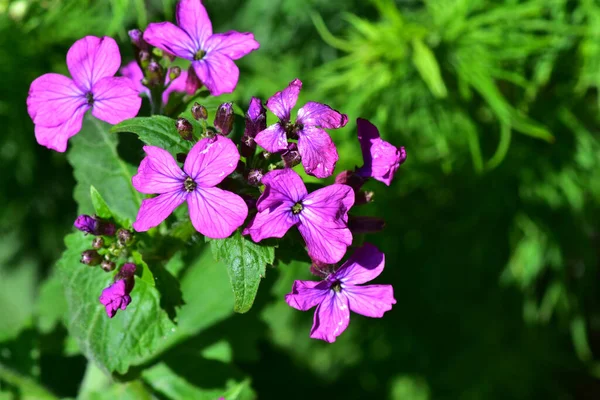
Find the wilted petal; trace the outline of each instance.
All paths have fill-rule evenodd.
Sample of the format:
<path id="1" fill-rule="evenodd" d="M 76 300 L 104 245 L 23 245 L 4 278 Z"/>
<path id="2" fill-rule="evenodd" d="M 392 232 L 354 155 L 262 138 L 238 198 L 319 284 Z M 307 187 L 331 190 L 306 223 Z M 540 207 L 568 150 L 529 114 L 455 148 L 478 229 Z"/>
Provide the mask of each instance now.
<path id="1" fill-rule="evenodd" d="M 220 183 L 223 179 L 234 171 L 240 158 L 237 148 L 231 139 L 221 136 L 217 136 L 213 138 L 204 138 L 194 145 L 186 158 L 184 165 L 184 171 L 196 182 L 199 187 L 212 187 Z"/>
<path id="2" fill-rule="evenodd" d="M 393 287 L 390 285 L 378 285 L 356 286 L 349 285 L 342 288 L 342 293 L 346 295 L 351 311 L 368 317 L 377 318 L 381 318 L 385 312 L 391 310 L 393 304 L 397 304 L 393 296 Z"/>
<path id="3" fill-rule="evenodd" d="M 225 238 L 231 235 L 236 229 L 242 225 L 248 214 L 248 209 L 246 204 L 242 198 L 236 194 L 214 187 L 210 188 L 199 188 L 195 191 L 190 193 L 188 197 L 188 203 L 190 218 L 195 229 L 203 235 L 215 239 Z"/>
<path id="4" fill-rule="evenodd" d="M 30 87 L 27 102 L 28 113 L 35 124 L 50 127 L 59 125 L 71 119 L 76 109 L 84 105 L 86 105 L 87 101 L 84 94 L 71 79 L 59 74 L 49 73 L 41 76 L 33 81 Z"/>
<path id="5" fill-rule="evenodd" d="M 35 125 L 35 135 L 36 139 L 39 144 L 59 152 L 63 152 L 66 151 L 68 139 L 76 134 L 81 130 L 84 114 L 90 107 L 86 104 L 75 109 L 70 119 L 59 125 L 52 127 L 46 127 L 39 125 Z"/>
<path id="6" fill-rule="evenodd" d="M 73 43 L 67 54 L 67 65 L 73 79 L 78 86 L 83 90 L 89 91 L 98 82 L 103 78 L 114 76 L 118 70 L 121 64 L 121 58 L 118 46 L 114 39 L 107 37 L 100 38 L 93 36 L 87 36 Z"/>
<path id="7" fill-rule="evenodd" d="M 167 193 L 184 189 L 185 174 L 177 164 L 171 154 L 160 148 L 153 146 L 145 146 L 143 148 L 147 155 L 142 161 L 138 169 L 138 173 L 132 177 L 132 183 L 135 189 L 142 193 L 148 194 L 161 193 Z"/>
<path id="8" fill-rule="evenodd" d="M 213 96 L 218 96 L 224 93 L 229 93 L 233 92 L 237 84 L 239 76 L 239 69 L 231 59 L 224 55 L 219 53 L 214 52 L 206 55 L 203 59 L 192 63 L 196 74 L 198 78 L 207 88 Z"/>
<path id="9" fill-rule="evenodd" d="M 141 106 L 142 101 L 133 83 L 130 79 L 123 77 L 107 77 L 97 82 L 92 89 L 94 99 L 92 109 L 92 114 L 96 117 L 111 124 L 116 124 L 121 122 L 126 119 L 132 118 L 136 116 Z"/>
<path id="10" fill-rule="evenodd" d="M 294 79 L 288 86 L 287 88 L 282 91 L 277 92 L 268 100 L 266 105 L 268 109 L 282 121 L 289 121 L 291 111 L 294 107 L 297 101 L 303 83 L 298 79 Z"/>
<path id="11" fill-rule="evenodd" d="M 107 288 L 103 289 L 102 293 L 98 300 L 105 306 L 106 313 L 110 318 L 114 317 L 118 309 L 125 310 L 127 306 L 131 303 L 131 298 L 127 289 L 126 281 L 123 279 L 117 281 Z"/>
<path id="12" fill-rule="evenodd" d="M 342 114 L 326 105 L 315 102 L 308 102 L 298 111 L 297 118 L 297 123 L 303 124 L 305 126 L 315 126 L 328 129 L 336 129 L 345 126 L 348 120 L 347 115 Z"/>
<path id="13" fill-rule="evenodd" d="M 321 303 L 330 295 L 331 289 L 327 281 L 302 281 L 296 280 L 293 285 L 292 292 L 286 295 L 285 298 L 287 304 L 294 308 L 302 311 L 306 311 L 315 306 Z"/>
<path id="14" fill-rule="evenodd" d="M 288 203 L 284 203 L 273 209 L 266 209 L 256 214 L 256 215 L 249 224 L 243 231 L 244 236 L 250 234 L 253 241 L 258 242 L 266 238 L 282 238 L 289 229 L 298 222 L 299 218 L 291 212 L 292 205 Z"/>
<path id="15" fill-rule="evenodd" d="M 257 202 L 257 208 L 259 212 L 267 209 L 277 207 L 283 203 L 287 203 L 291 205 L 303 199 L 307 194 L 306 188 L 301 178 L 296 172 L 287 168 L 282 170 L 274 170 L 264 175 L 261 181 L 265 186 L 265 190 L 261 195 Z"/>
<path id="16" fill-rule="evenodd" d="M 309 255 L 313 260 L 329 264 L 336 263 L 342 259 L 346 252 L 347 247 L 352 244 L 352 235 L 349 229 L 341 222 L 322 222 L 308 211 L 302 211 L 298 228 L 306 243 Z M 315 218 L 314 220 L 309 218 Z"/>
<path id="17" fill-rule="evenodd" d="M 206 41 L 204 49 L 207 53 L 214 52 L 218 52 L 234 60 L 236 60 L 259 48 L 260 44 L 254 39 L 254 35 L 251 33 L 242 33 L 234 31 L 230 31 L 225 33 L 211 35 Z"/>
<path id="18" fill-rule="evenodd" d="M 368 282 L 376 278 L 383 270 L 385 263 L 385 257 L 383 253 L 372 244 L 365 243 L 361 248 L 357 249 L 347 261 L 339 267 L 339 268 L 331 277 L 331 279 L 338 280 L 343 283 L 355 285 Z"/>
<path id="19" fill-rule="evenodd" d="M 150 90 L 141 83 L 144 78 L 144 74 L 140 67 L 136 61 L 131 61 L 125 66 L 121 68 L 120 73 L 125 77 L 129 79 L 133 82 L 135 88 L 139 93 L 143 93 L 150 97 Z"/>
<path id="20" fill-rule="evenodd" d="M 350 186 L 341 184 L 333 184 L 317 190 L 309 194 L 302 203 L 305 209 L 304 214 L 310 210 L 310 219 L 317 224 L 324 222 L 328 222 L 337 221 L 347 223 L 348 219 L 348 211 L 353 206 L 355 198 L 354 192 Z"/>
<path id="21" fill-rule="evenodd" d="M 169 22 L 163 22 L 159 23 L 150 23 L 144 32 L 144 40 L 150 44 L 178 57 L 190 60 L 193 60 L 194 55 L 199 48 L 185 31 L 177 26 Z"/>
<path id="22" fill-rule="evenodd" d="M 350 313 L 348 305 L 348 301 L 346 297 L 335 293 L 334 291 L 330 291 L 328 296 L 318 306 L 315 312 L 313 324 L 311 331 L 310 337 L 316 339 L 320 339 L 331 343 L 335 342 L 336 338 L 346 329 L 349 323 Z"/>
<path id="23" fill-rule="evenodd" d="M 298 142 L 298 147 L 302 160 L 302 164 L 308 174 L 313 175 L 318 178 L 324 178 L 329 177 L 333 173 L 336 164 L 339 157 L 335 145 L 330 137 L 326 132 L 319 128 L 313 127 L 306 127 L 298 133 L 299 137 Z"/>
<path id="24" fill-rule="evenodd" d="M 279 123 L 276 123 L 261 131 L 256 135 L 255 139 L 256 143 L 262 147 L 270 153 L 275 153 L 287 149 L 287 138 L 286 133 Z"/>
<path id="25" fill-rule="evenodd" d="M 171 82 L 168 76 L 165 83 L 169 85 L 165 91 L 163 92 L 162 99 L 163 104 L 167 105 L 170 94 L 174 92 L 179 93 L 185 93 L 187 90 L 187 85 L 188 73 L 186 70 L 182 70 L 180 74 L 177 78 L 172 81 Z"/>
<path id="26" fill-rule="evenodd" d="M 135 222 L 133 223 L 133 227 L 136 231 L 141 232 L 146 231 L 157 226 L 163 221 L 180 205 L 185 201 L 187 194 L 185 191 L 173 191 L 175 192 L 165 193 L 153 198 L 143 200 Z"/>
<path id="27" fill-rule="evenodd" d="M 176 8 L 176 17 L 177 23 L 190 37 L 196 45 L 196 49 L 200 49 L 208 37 L 212 35 L 212 25 L 205 8 L 200 0 L 180 0 Z"/>

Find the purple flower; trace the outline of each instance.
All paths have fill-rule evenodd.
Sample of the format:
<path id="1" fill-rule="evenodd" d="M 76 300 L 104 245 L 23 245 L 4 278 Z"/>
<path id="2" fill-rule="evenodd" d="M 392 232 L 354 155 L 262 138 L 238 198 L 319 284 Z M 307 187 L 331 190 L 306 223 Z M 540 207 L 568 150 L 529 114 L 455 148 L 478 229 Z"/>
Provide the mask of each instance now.
<path id="1" fill-rule="evenodd" d="M 88 215 L 83 214 L 77 217 L 74 223 L 75 228 L 83 232 L 97 236 L 102 235 L 111 236 L 115 234 L 116 229 L 115 225 L 109 222 L 103 221 Z"/>
<path id="2" fill-rule="evenodd" d="M 259 48 L 259 43 L 255 40 L 252 33 L 242 33 L 231 31 L 220 34 L 213 34 L 211 22 L 203 5 L 200 0 L 182 0 L 177 4 L 176 13 L 177 25 L 167 22 L 149 24 L 144 34 L 144 40 L 150 44 L 178 57 L 192 61 L 188 76 L 188 93 L 192 94 L 199 88 L 200 82 L 206 86 L 212 95 L 217 96 L 223 93 L 232 93 L 236 86 L 239 76 L 239 70 L 233 61 L 238 59 Z"/>
<path id="3" fill-rule="evenodd" d="M 113 318 L 115 315 L 118 309 L 125 310 L 132 300 L 130 294 L 134 286 L 134 275 L 136 268 L 135 264 L 129 263 L 125 263 L 115 278 L 115 280 L 113 284 L 107 288 L 103 289 L 101 296 L 99 297 L 99 301 L 105 306 L 106 312 L 109 318 Z"/>
<path id="4" fill-rule="evenodd" d="M 115 41 L 109 37 L 100 38 L 92 36 L 87 36 L 73 43 L 67 54 L 67 65 L 73 79 L 54 73 L 44 74 L 32 82 L 27 100 L 28 112 L 35 125 L 35 134 L 37 143 L 63 153 L 67 149 L 67 140 L 81 130 L 84 113 L 91 108 L 93 116 L 111 124 L 116 124 L 126 119 L 135 117 L 141 105 L 141 101 L 130 79 L 123 77 L 113 77 L 120 67 L 121 59 L 118 47 Z"/>
<path id="5" fill-rule="evenodd" d="M 194 145 L 186 158 L 182 171 L 169 152 L 155 146 L 143 146 L 147 156 L 142 160 L 137 173 L 132 179 L 133 186 L 141 193 L 150 194 L 159 193 L 159 196 L 143 200 L 142 204 L 133 226 L 136 231 L 145 231 L 158 225 L 172 213 L 182 202 L 187 201 L 191 220 L 195 229 L 205 236 L 216 239 L 227 237 L 243 223 L 249 211 L 244 201 L 239 195 L 214 187 L 234 171 L 240 158 L 237 148 L 230 139 L 220 136 L 202 139 Z"/>
<path id="6" fill-rule="evenodd" d="M 346 185 L 334 184 L 320 189 L 308 194 L 306 188 L 299 175 L 291 169 L 269 171 L 262 179 L 265 189 L 257 201 L 258 213 L 242 234 L 250 234 L 255 242 L 272 237 L 281 238 L 293 225 L 297 226 L 306 243 L 309 255 L 312 259 L 325 263 L 336 263 L 344 256 L 346 249 L 352 242 L 352 235 L 347 226 L 348 216 L 348 211 L 354 203 L 354 193 L 351 187 Z"/>
<path id="7" fill-rule="evenodd" d="M 140 94 L 144 94 L 149 98 L 151 98 L 149 89 L 141 83 L 144 78 L 143 72 L 136 61 L 132 61 L 120 69 L 122 75 L 132 80 L 134 83 L 136 89 Z M 170 77 L 167 75 L 165 82 L 166 88 L 162 95 L 162 103 L 167 105 L 170 94 L 174 92 L 180 93 L 184 93 L 186 89 L 187 71 L 181 71 L 181 74 L 171 82 Z"/>
<path id="8" fill-rule="evenodd" d="M 378 129 L 368 121 L 364 119 L 358 118 L 357 123 L 358 138 L 361 146 L 364 161 L 364 165 L 355 171 L 358 175 L 364 178 L 372 178 L 382 182 L 389 186 L 395 174 L 399 167 L 406 159 L 406 152 L 403 146 L 398 148 L 387 142 L 381 139 Z"/>
<path id="9" fill-rule="evenodd" d="M 329 177 L 333 172 L 337 161 L 339 157 L 334 144 L 330 137 L 322 128 L 329 129 L 336 129 L 345 126 L 347 122 L 347 116 L 321 103 L 311 102 L 306 103 L 298 112 L 296 122 L 292 123 L 290 119 L 290 114 L 297 101 L 298 96 L 303 83 L 298 79 L 294 79 L 284 91 L 275 93 L 267 102 L 266 107 L 279 118 L 279 122 L 258 133 L 255 139 L 258 144 L 269 152 L 273 153 L 286 150 L 288 137 L 293 138 L 298 137 L 298 149 L 306 172 L 319 178 Z"/>
<path id="10" fill-rule="evenodd" d="M 258 133 L 266 128 L 266 111 L 260 99 L 256 97 L 252 97 L 245 119 L 245 130 L 241 142 L 241 154 L 247 158 L 252 156 L 255 152 L 256 144 L 254 139 L 257 134 Z"/>
<path id="11" fill-rule="evenodd" d="M 396 301 L 393 296 L 393 287 L 389 285 L 376 285 L 358 286 L 374 279 L 384 270 L 384 254 L 374 246 L 368 243 L 359 248 L 337 271 L 327 276 L 322 282 L 308 281 L 295 281 L 291 293 L 287 294 L 285 298 L 288 305 L 302 311 L 306 311 L 317 305 L 310 335 L 311 338 L 319 339 L 332 343 L 349 325 L 350 311 L 372 318 L 381 318 L 385 312 L 391 310 L 392 306 Z"/>

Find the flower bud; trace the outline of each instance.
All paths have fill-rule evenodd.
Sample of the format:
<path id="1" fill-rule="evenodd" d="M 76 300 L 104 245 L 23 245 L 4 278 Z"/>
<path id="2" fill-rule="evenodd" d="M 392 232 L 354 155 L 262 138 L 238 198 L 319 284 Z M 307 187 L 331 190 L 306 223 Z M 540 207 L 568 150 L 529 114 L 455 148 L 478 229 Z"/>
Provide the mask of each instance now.
<path id="1" fill-rule="evenodd" d="M 83 232 L 97 236 L 103 235 L 110 236 L 114 235 L 116 229 L 114 224 L 96 218 L 88 215 L 81 215 L 77 217 L 73 225 L 79 230 Z"/>
<path id="2" fill-rule="evenodd" d="M 181 68 L 177 66 L 173 66 L 175 67 L 170 68 L 169 73 L 169 78 L 171 81 L 176 79 L 177 78 L 181 75 Z"/>
<path id="3" fill-rule="evenodd" d="M 249 108 L 246 114 L 246 121 L 244 133 L 242 137 L 241 154 L 246 157 L 252 156 L 256 147 L 256 144 L 254 140 L 255 136 L 262 130 L 266 129 L 266 110 L 263 105 L 261 100 L 259 98 L 253 97 L 250 103 Z"/>
<path id="4" fill-rule="evenodd" d="M 195 102 L 191 109 L 191 112 L 195 120 L 206 120 L 208 117 L 207 109 L 202 105 L 198 104 L 200 103 Z"/>
<path id="5" fill-rule="evenodd" d="M 101 268 L 106 272 L 110 272 L 114 270 L 116 268 L 116 264 L 114 262 L 107 260 L 103 260 L 101 264 Z"/>
<path id="6" fill-rule="evenodd" d="M 183 162 L 184 164 L 187 157 L 187 154 L 185 153 L 177 153 L 176 156 L 177 161 L 183 164 Z"/>
<path id="7" fill-rule="evenodd" d="M 282 154 L 282 158 L 284 165 L 288 168 L 292 168 L 297 165 L 301 162 L 301 157 L 297 147 L 297 143 L 290 143 L 286 152 Z"/>
<path id="8" fill-rule="evenodd" d="M 118 243 L 122 246 L 126 246 L 132 243 L 133 239 L 133 233 L 130 231 L 122 228 L 118 230 L 116 234 Z"/>
<path id="9" fill-rule="evenodd" d="M 149 52 L 145 50 L 141 50 L 138 54 L 139 61 L 142 68 L 145 69 L 148 67 L 151 59 L 150 53 Z"/>
<path id="10" fill-rule="evenodd" d="M 372 191 L 357 191 L 359 192 L 355 192 L 355 205 L 361 205 L 365 204 L 370 203 L 374 200 L 374 192 Z"/>
<path id="11" fill-rule="evenodd" d="M 128 32 L 128 34 L 134 46 L 141 50 L 148 50 L 148 43 L 144 41 L 143 37 L 143 33 L 138 29 L 133 29 Z"/>
<path id="12" fill-rule="evenodd" d="M 263 175 L 262 171 L 257 169 L 254 169 L 249 171 L 248 176 L 248 184 L 252 186 L 260 186 Z"/>
<path id="13" fill-rule="evenodd" d="M 125 263 L 121 268 L 116 276 L 115 275 L 114 281 L 121 280 L 119 279 L 133 280 L 134 275 L 136 270 L 136 265 L 132 263 Z"/>
<path id="14" fill-rule="evenodd" d="M 152 53 L 157 57 L 163 57 L 164 54 L 162 49 L 156 47 L 152 49 Z"/>
<path id="15" fill-rule="evenodd" d="M 103 238 L 99 236 L 100 237 L 95 237 L 92 242 L 92 247 L 95 249 L 100 249 L 104 247 L 104 243 L 105 243 Z"/>
<path id="16" fill-rule="evenodd" d="M 152 59 L 148 64 L 147 70 L 148 72 L 148 84 L 150 87 L 154 87 L 160 84 L 162 84 L 163 80 L 164 72 L 163 67 L 156 61 Z"/>
<path id="17" fill-rule="evenodd" d="M 101 263 L 102 259 L 102 258 L 99 253 L 95 250 L 87 250 L 83 252 L 82 253 L 80 262 L 89 266 L 95 266 Z"/>
<path id="18" fill-rule="evenodd" d="M 229 103 L 224 103 L 219 106 L 214 122 L 214 125 L 220 135 L 227 136 L 231 131 L 233 126 L 234 118 L 232 103 L 228 102 Z"/>
<path id="19" fill-rule="evenodd" d="M 335 183 L 340 184 L 344 184 L 352 187 L 356 191 L 358 191 L 366 181 L 366 179 L 357 174 L 353 171 L 346 170 L 341 172 L 337 175 L 335 179 Z"/>
<path id="20" fill-rule="evenodd" d="M 194 140 L 193 139 L 193 127 L 189 121 L 187 119 L 183 118 L 178 118 L 176 122 L 176 127 L 180 136 L 185 140 L 190 141 Z"/>
<path id="21" fill-rule="evenodd" d="M 383 230 L 385 226 L 385 221 L 381 218 L 366 216 L 350 216 L 348 222 L 348 227 L 354 235 L 358 234 L 369 233 L 375 233 L 379 232 Z"/>

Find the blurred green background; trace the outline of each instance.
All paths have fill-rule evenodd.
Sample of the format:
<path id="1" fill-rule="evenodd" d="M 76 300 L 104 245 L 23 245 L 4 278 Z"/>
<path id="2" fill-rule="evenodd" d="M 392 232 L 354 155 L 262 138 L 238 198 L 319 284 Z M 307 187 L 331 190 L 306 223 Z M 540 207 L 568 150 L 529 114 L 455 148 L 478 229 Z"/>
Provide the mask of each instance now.
<path id="1" fill-rule="evenodd" d="M 294 263 L 270 269 L 250 313 L 233 316 L 179 346 L 192 348 L 217 338 L 228 343 L 233 364 L 252 379 L 252 386 L 259 398 L 430 399 L 600 399 L 600 302 L 598 258 L 600 254 L 600 118 L 600 4 L 594 0 L 427 0 L 204 0 L 216 31 L 253 31 L 262 49 L 239 61 L 241 76 L 234 98 L 244 109 L 252 95 L 266 99 L 297 76 L 305 83 L 298 105 L 308 100 L 323 102 L 349 115 L 348 127 L 331 133 L 340 153 L 339 171 L 361 163 L 354 121 L 359 116 L 375 122 L 386 141 L 406 146 L 408 158 L 390 188 L 374 181 L 375 202 L 362 212 L 383 217 L 388 223 L 384 233 L 367 238 L 387 254 L 386 269 L 377 282 L 394 284 L 397 305 L 381 320 L 352 315 L 350 328 L 332 345 L 308 339 L 313 314 L 293 310 L 282 301 L 294 279 L 308 278 L 307 265 Z M 60 397 L 76 397 L 87 362 L 70 343 L 64 326 L 47 322 L 48 308 L 60 315 L 62 305 L 39 302 L 39 293 L 55 289 L 45 282 L 64 247 L 63 236 L 71 230 L 77 207 L 71 197 L 75 182 L 65 156 L 37 145 L 25 104 L 29 85 L 37 76 L 52 71 L 66 74 L 65 53 L 75 40 L 88 34 L 114 36 L 120 43 L 124 62 L 133 59 L 126 30 L 173 17 L 174 0 L 0 0 L 0 365 L 0 399 L 21 398 L 24 388 L 43 386 Z M 197 376 L 209 374 L 209 366 L 182 365 Z"/>

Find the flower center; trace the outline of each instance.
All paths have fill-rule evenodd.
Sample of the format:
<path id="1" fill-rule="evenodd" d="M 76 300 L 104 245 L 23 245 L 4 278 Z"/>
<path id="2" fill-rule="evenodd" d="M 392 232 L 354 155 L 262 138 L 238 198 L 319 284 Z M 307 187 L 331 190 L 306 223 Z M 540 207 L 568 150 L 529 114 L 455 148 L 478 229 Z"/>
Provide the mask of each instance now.
<path id="1" fill-rule="evenodd" d="M 195 190 L 197 186 L 196 182 L 190 177 L 187 177 L 184 182 L 184 187 L 185 191 L 189 193 Z"/>
<path id="2" fill-rule="evenodd" d="M 195 53 L 193 58 L 197 61 L 203 59 L 203 58 L 206 54 L 206 52 L 204 50 L 200 49 Z"/>
<path id="3" fill-rule="evenodd" d="M 297 202 L 292 208 L 292 213 L 295 215 L 299 213 L 303 210 L 303 204 L 302 206 L 301 202 Z"/>
<path id="4" fill-rule="evenodd" d="M 92 92 L 87 92 L 85 95 L 88 105 L 92 105 L 94 101 L 93 94 Z"/>
<path id="5" fill-rule="evenodd" d="M 333 290 L 337 293 L 341 292 L 342 288 L 341 286 L 341 282 L 337 281 L 336 282 L 335 281 L 331 287 L 332 291 Z"/>

